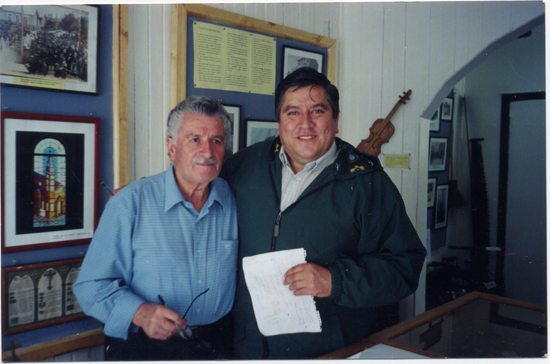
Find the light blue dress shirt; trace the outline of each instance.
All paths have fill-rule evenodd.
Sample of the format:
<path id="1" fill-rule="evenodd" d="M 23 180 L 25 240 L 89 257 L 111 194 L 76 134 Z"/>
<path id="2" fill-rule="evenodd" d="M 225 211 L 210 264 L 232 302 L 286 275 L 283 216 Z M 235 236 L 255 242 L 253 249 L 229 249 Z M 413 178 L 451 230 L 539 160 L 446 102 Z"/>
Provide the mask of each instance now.
<path id="1" fill-rule="evenodd" d="M 234 298 L 238 247 L 237 212 L 235 199 L 227 183 L 219 178 L 212 180 L 210 194 L 199 214 L 190 203 L 185 201 L 177 185 L 172 166 L 166 171 L 151 177 L 139 180 L 124 188 L 108 202 L 85 258 L 77 281 L 73 288 L 79 303 L 86 314 L 96 318 L 105 324 L 104 331 L 106 335 L 126 339 L 129 330 L 136 331 L 137 327 L 130 322 L 139 306 L 144 303 L 159 303 L 159 294 L 163 297 L 167 307 L 183 315 L 194 298 L 207 289 L 210 290 L 196 300 L 187 315 L 189 326 L 205 325 L 216 321 L 228 313 L 232 307 Z"/>

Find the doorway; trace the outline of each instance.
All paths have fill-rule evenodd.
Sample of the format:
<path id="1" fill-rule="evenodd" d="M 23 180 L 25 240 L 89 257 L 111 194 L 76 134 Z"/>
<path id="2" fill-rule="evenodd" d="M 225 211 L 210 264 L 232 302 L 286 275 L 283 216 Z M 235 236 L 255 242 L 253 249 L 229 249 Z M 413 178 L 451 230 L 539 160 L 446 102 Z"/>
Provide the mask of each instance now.
<path id="1" fill-rule="evenodd" d="M 504 290 L 503 294 L 507 297 L 545 306 L 547 281 L 546 274 L 546 197 L 545 92 L 536 92 L 532 93 L 508 94 L 502 95 L 499 180 L 497 231 L 497 244 L 502 250 L 498 256 L 496 270 Z"/>

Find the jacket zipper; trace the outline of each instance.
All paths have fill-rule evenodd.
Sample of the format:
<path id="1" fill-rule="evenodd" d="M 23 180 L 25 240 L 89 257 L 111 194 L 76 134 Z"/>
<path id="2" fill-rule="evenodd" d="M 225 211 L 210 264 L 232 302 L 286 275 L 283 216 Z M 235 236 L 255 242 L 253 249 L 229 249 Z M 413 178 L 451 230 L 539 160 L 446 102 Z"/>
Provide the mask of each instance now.
<path id="1" fill-rule="evenodd" d="M 272 252 L 276 250 L 276 245 L 277 239 L 280 234 L 280 223 L 282 216 L 282 211 L 280 210 L 276 218 L 276 220 L 274 226 L 272 238 L 271 243 L 271 250 Z M 299 201 L 307 197 L 318 190 L 323 188 L 334 182 L 334 178 L 326 183 L 319 186 L 307 194 L 302 196 L 290 205 L 288 206 L 286 210 L 287 210 L 294 205 Z"/>
<path id="2" fill-rule="evenodd" d="M 276 247 L 276 242 L 277 238 L 279 235 L 280 226 L 280 222 L 282 215 L 282 211 L 279 211 L 279 212 L 276 219 L 273 232 L 271 244 L 271 251 L 275 251 Z"/>

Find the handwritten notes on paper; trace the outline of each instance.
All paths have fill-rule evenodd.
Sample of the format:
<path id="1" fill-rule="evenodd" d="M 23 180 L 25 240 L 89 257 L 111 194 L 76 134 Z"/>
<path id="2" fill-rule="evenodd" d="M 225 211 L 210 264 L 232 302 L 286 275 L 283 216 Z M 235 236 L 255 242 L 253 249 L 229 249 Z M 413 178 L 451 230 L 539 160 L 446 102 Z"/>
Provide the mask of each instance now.
<path id="1" fill-rule="evenodd" d="M 252 299 L 253 308 L 260 332 L 265 336 L 305 332 L 321 332 L 321 321 L 312 296 L 295 296 L 283 283 L 286 271 L 296 265 L 305 263 L 306 251 L 302 248 L 272 252 L 243 258 L 243 267 L 246 283 Z"/>
<path id="2" fill-rule="evenodd" d="M 275 90 L 276 62 L 276 38 L 213 24 L 195 21 L 193 25 L 194 59 L 194 87 L 222 90 L 273 95 Z"/>

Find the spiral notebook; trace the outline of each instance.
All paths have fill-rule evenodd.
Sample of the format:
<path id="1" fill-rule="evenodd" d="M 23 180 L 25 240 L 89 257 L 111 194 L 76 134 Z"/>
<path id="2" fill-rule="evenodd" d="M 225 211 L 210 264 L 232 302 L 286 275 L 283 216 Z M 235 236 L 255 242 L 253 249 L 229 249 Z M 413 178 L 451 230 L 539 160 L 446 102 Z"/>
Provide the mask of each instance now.
<path id="1" fill-rule="evenodd" d="M 243 258 L 243 269 L 247 286 L 251 296 L 255 315 L 260 332 L 265 336 L 305 332 L 321 332 L 321 320 L 313 296 L 295 296 L 283 282 L 286 271 L 296 265 L 306 263 L 306 252 L 304 248 L 295 249 L 272 252 Z"/>

